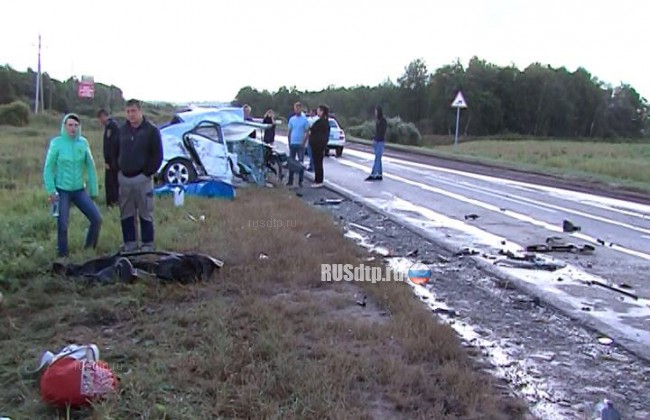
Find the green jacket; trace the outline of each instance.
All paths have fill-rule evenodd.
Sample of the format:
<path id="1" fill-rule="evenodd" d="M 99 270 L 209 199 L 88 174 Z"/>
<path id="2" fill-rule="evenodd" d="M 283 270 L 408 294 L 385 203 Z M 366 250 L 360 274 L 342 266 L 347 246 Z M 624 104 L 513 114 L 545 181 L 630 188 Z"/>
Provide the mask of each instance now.
<path id="1" fill-rule="evenodd" d="M 43 176 L 46 191 L 50 195 L 54 194 L 57 188 L 67 191 L 73 191 L 85 189 L 84 174 L 87 178 L 90 197 L 96 197 L 98 193 L 98 185 L 97 174 L 93 157 L 87 139 L 81 136 L 81 126 L 79 126 L 75 138 L 70 138 L 65 129 L 65 123 L 72 114 L 67 114 L 63 119 L 61 126 L 60 136 L 53 138 L 50 142 L 45 161 Z"/>

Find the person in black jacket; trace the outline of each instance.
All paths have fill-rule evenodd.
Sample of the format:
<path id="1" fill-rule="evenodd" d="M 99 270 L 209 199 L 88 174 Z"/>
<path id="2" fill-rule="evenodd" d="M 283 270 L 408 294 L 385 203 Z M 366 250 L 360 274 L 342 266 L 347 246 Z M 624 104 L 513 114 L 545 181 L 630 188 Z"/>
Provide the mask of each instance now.
<path id="1" fill-rule="evenodd" d="M 387 129 L 387 121 L 383 114 L 382 107 L 378 105 L 375 109 L 376 123 L 375 130 L 375 134 L 373 138 L 373 145 L 375 158 L 371 173 L 365 180 L 368 181 L 380 181 L 383 179 L 382 174 L 382 161 L 381 161 L 384 149 Z"/>
<path id="2" fill-rule="evenodd" d="M 319 105 L 317 109 L 317 116 L 319 117 L 310 128 L 309 139 L 309 143 L 312 152 L 314 165 L 314 172 L 315 178 L 312 187 L 317 188 L 323 187 L 324 174 L 323 163 L 324 156 L 330 134 L 329 115 L 329 108 L 325 105 Z"/>
<path id="3" fill-rule="evenodd" d="M 262 122 L 265 124 L 269 124 L 273 125 L 269 128 L 264 130 L 263 142 L 270 145 L 274 145 L 275 135 L 275 126 L 274 115 L 273 111 L 269 109 L 265 114 Z"/>
<path id="4" fill-rule="evenodd" d="M 104 128 L 103 141 L 103 152 L 105 165 L 105 188 L 106 206 L 112 207 L 118 204 L 119 192 L 118 174 L 119 170 L 118 164 L 119 150 L 119 127 L 117 123 L 113 118 L 109 117 L 108 112 L 104 109 L 100 109 L 97 113 L 97 117 Z"/>
<path id="5" fill-rule="evenodd" d="M 120 129 L 119 170 L 118 179 L 120 187 L 119 200 L 122 231 L 124 243 L 122 250 L 127 252 L 134 251 L 138 248 L 137 244 L 136 231 L 137 218 L 139 218 L 142 247 L 142 251 L 152 251 L 154 247 L 154 233 L 153 212 L 154 208 L 153 177 L 158 171 L 163 159 L 163 150 L 161 136 L 159 129 L 145 118 L 141 111 L 141 106 L 139 101 L 132 99 L 126 103 L 126 122 Z"/>

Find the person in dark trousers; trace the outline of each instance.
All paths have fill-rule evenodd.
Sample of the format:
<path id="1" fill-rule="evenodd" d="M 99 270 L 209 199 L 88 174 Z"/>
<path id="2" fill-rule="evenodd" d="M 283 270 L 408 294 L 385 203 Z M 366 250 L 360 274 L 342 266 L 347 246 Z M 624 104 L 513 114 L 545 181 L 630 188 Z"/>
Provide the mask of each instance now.
<path id="1" fill-rule="evenodd" d="M 265 114 L 262 122 L 265 124 L 271 124 L 272 126 L 264 131 L 263 142 L 270 145 L 274 145 L 275 135 L 275 126 L 274 115 L 273 111 L 269 109 Z"/>
<path id="2" fill-rule="evenodd" d="M 101 109 L 96 113 L 100 123 L 104 128 L 103 141 L 103 149 L 105 172 L 105 188 L 106 206 L 111 207 L 118 205 L 119 193 L 118 173 L 119 171 L 118 165 L 119 149 L 119 133 L 120 129 L 116 121 L 109 116 L 108 112 L 104 109 Z"/>
<path id="3" fill-rule="evenodd" d="M 323 163 L 325 150 L 328 142 L 330 133 L 329 116 L 329 108 L 325 105 L 319 105 L 317 109 L 317 114 L 318 118 L 313 124 L 310 129 L 309 142 L 313 156 L 315 178 L 311 188 L 319 188 L 323 187 L 324 175 Z"/>
<path id="4" fill-rule="evenodd" d="M 387 126 L 387 121 L 383 114 L 382 108 L 378 105 L 375 109 L 376 124 L 375 129 L 375 133 L 373 139 L 373 145 L 375 158 L 371 173 L 365 180 L 368 181 L 380 181 L 383 179 L 382 172 L 382 157 L 386 138 Z"/>
<path id="5" fill-rule="evenodd" d="M 119 200 L 121 223 L 124 244 L 122 250 L 126 252 L 138 250 L 137 231 L 136 224 L 139 217 L 142 251 L 152 251 L 154 247 L 154 223 L 153 216 L 154 208 L 153 177 L 157 172 L 162 162 L 163 156 L 163 150 L 160 130 L 142 115 L 140 101 L 132 99 L 126 103 L 126 122 L 120 129 L 119 169 L 118 180 L 120 187 Z"/>

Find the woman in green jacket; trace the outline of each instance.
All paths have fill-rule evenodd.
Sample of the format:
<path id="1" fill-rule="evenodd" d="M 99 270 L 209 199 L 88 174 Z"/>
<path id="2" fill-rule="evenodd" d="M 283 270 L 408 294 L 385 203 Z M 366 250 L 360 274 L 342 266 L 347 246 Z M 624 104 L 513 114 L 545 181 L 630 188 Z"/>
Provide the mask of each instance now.
<path id="1" fill-rule="evenodd" d="M 67 114 L 62 121 L 60 136 L 53 138 L 50 142 L 45 161 L 43 175 L 45 188 L 49 196 L 49 202 L 53 203 L 58 200 L 57 237 L 58 257 L 64 257 L 68 255 L 68 223 L 71 203 L 75 205 L 88 219 L 90 223 L 85 244 L 85 248 L 95 248 L 98 241 L 102 220 L 99 210 L 92 199 L 98 196 L 98 180 L 94 161 L 87 139 L 81 136 L 81 126 L 79 117 L 75 114 Z M 87 178 L 88 193 L 86 189 L 85 178 Z"/>

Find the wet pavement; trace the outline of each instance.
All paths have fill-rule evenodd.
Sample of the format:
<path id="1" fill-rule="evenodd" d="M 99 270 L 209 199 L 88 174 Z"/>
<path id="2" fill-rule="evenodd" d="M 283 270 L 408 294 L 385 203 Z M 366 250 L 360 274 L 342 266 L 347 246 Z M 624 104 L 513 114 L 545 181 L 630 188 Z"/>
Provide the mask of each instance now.
<path id="1" fill-rule="evenodd" d="M 511 179 L 503 179 L 393 158 L 384 158 L 384 180 L 380 182 L 364 182 L 372 162 L 372 155 L 362 151 L 346 149 L 342 158 L 327 157 L 325 164 L 326 185 L 350 197 L 452 253 L 464 250 L 487 274 L 509 280 L 521 290 L 560 310 L 574 320 L 599 331 L 638 355 L 650 360 L 650 277 L 647 273 L 650 262 L 650 206 L 643 204 L 540 185 L 532 185 Z M 591 252 L 537 252 L 532 260 L 523 251 L 529 245 L 547 245 L 551 239 L 578 248 L 591 247 Z M 565 233 L 565 220 L 580 229 Z"/>
<path id="2" fill-rule="evenodd" d="M 624 419 L 650 419 L 650 404 L 647 398 L 650 393 L 650 364 L 596 331 L 583 327 L 555 308 L 516 287 L 505 279 L 488 274 L 476 259 L 465 255 L 460 255 L 397 224 L 388 217 L 331 190 L 303 188 L 297 190 L 305 201 L 333 215 L 347 229 L 347 236 L 369 249 L 369 253 L 395 267 L 407 267 L 417 261 L 427 263 L 434 274 L 427 286 L 412 286 L 416 297 L 431 308 L 433 316 L 437 316 L 454 328 L 468 347 L 477 350 L 478 364 L 498 378 L 504 392 L 513 393 L 528 400 L 533 414 L 540 419 L 593 419 L 595 411 L 604 398 L 612 400 Z M 342 200 L 323 205 L 323 199 Z"/>

